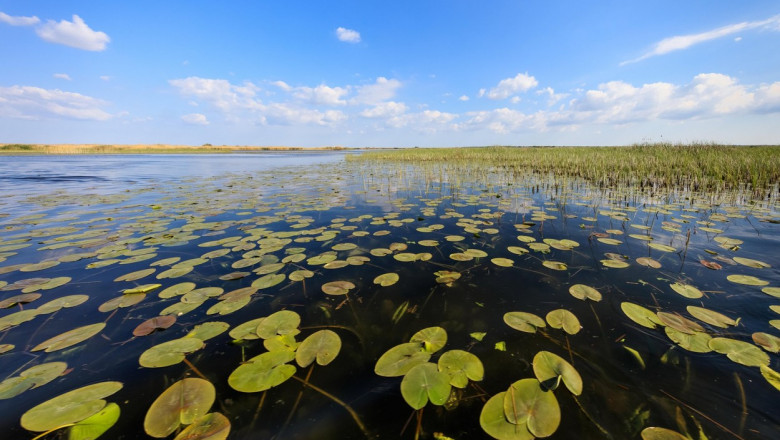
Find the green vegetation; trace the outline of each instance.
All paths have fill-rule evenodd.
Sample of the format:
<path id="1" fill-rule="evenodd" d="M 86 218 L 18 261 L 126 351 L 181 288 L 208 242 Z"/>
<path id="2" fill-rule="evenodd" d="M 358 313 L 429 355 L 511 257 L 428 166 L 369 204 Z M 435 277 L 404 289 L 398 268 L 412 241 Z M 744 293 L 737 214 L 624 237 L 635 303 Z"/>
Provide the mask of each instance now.
<path id="1" fill-rule="evenodd" d="M 780 182 L 780 146 L 732 146 L 703 143 L 682 144 L 660 143 L 645 143 L 624 147 L 528 147 L 434 148 L 368 152 L 358 156 L 350 156 L 346 160 L 405 162 L 419 163 L 432 162 L 464 166 L 480 165 L 522 173 L 530 172 L 583 178 L 602 187 L 634 185 L 640 187 L 670 187 L 703 190 L 735 189 L 744 186 L 754 189 L 768 189 Z"/>

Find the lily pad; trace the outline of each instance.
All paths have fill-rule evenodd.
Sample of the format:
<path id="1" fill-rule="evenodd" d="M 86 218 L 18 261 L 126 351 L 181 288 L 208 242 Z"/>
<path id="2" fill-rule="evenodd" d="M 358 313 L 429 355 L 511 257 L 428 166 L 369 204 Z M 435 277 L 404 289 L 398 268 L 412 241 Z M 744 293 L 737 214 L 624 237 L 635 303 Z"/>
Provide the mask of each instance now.
<path id="1" fill-rule="evenodd" d="M 762 261 L 757 260 L 748 258 L 738 257 L 731 258 L 736 262 L 743 265 L 754 268 L 769 268 L 772 266 Z"/>
<path id="2" fill-rule="evenodd" d="M 95 414 L 85 419 L 78 422 L 70 428 L 68 440 L 92 440 L 96 439 L 108 430 L 118 421 L 120 414 L 120 408 L 117 404 L 112 402 L 107 404 L 104 408 Z"/>
<path id="3" fill-rule="evenodd" d="M 335 359 L 340 351 L 342 343 L 340 337 L 334 332 L 330 330 L 320 330 L 309 336 L 301 342 L 296 351 L 295 359 L 299 366 L 303 368 L 309 366 L 316 358 L 317 365 L 327 365 Z"/>
<path id="4" fill-rule="evenodd" d="M 613 268 L 624 268 L 629 267 L 629 263 L 626 262 L 613 259 L 603 259 L 599 261 L 602 262 L 600 263 L 606 267 Z"/>
<path id="5" fill-rule="evenodd" d="M 561 417 L 559 405 L 552 391 L 545 391 L 537 379 L 521 379 L 510 386 L 506 393 L 503 404 L 504 413 L 508 421 L 515 424 L 526 424 L 529 432 L 537 437 L 546 437 L 552 435 L 557 429 Z"/>
<path id="6" fill-rule="evenodd" d="M 506 312 L 503 317 L 504 322 L 513 329 L 529 333 L 535 333 L 538 327 L 539 328 L 547 326 L 545 322 L 540 316 L 525 312 Z"/>
<path id="7" fill-rule="evenodd" d="M 228 378 L 228 384 L 234 389 L 241 392 L 257 392 L 266 390 L 276 386 L 288 380 L 296 371 L 296 366 L 287 363 L 295 359 L 295 353 L 288 350 L 280 350 L 263 353 L 248 360 L 233 371 Z"/>
<path id="8" fill-rule="evenodd" d="M 322 285 L 321 290 L 325 293 L 329 295 L 346 295 L 350 290 L 355 288 L 356 286 L 352 283 L 348 281 L 332 281 Z"/>
<path id="9" fill-rule="evenodd" d="M 177 364 L 183 361 L 186 355 L 202 348 L 204 344 L 202 340 L 195 338 L 179 338 L 156 345 L 148 349 L 141 354 L 139 358 L 139 364 L 144 367 L 151 368 L 155 368 L 164 367 Z"/>
<path id="10" fill-rule="evenodd" d="M 476 381 L 481 381 L 484 376 L 484 368 L 482 363 L 478 357 L 472 353 L 461 350 L 449 350 L 441 355 L 438 361 L 438 370 L 448 375 L 450 385 L 459 388 L 465 388 L 469 380 Z"/>
<path id="11" fill-rule="evenodd" d="M 569 392 L 575 395 L 580 395 L 582 391 L 582 381 L 581 377 L 575 368 L 565 360 L 556 354 L 546 351 L 540 351 L 535 355 L 532 363 L 535 376 L 545 389 L 551 390 L 555 390 L 562 379 Z"/>
<path id="12" fill-rule="evenodd" d="M 765 286 L 769 284 L 769 282 L 749 275 L 743 275 L 734 274 L 727 276 L 728 280 L 734 283 L 755 286 Z"/>
<path id="13" fill-rule="evenodd" d="M 268 274 L 263 276 L 252 282 L 251 287 L 258 289 L 265 289 L 276 285 L 282 282 L 286 279 L 286 275 L 282 274 Z"/>
<path id="14" fill-rule="evenodd" d="M 208 413 L 195 420 L 175 437 L 174 440 L 226 440 L 231 430 L 231 425 L 229 419 L 220 413 Z"/>
<path id="15" fill-rule="evenodd" d="M 431 353 L 434 353 L 438 351 L 446 345 L 447 339 L 447 333 L 442 327 L 428 327 L 417 332 L 411 337 L 410 342 L 414 342 L 421 343 L 424 351 Z"/>
<path id="16" fill-rule="evenodd" d="M 144 429 L 147 434 L 156 438 L 163 438 L 168 436 L 178 429 L 180 425 L 188 425 L 207 413 L 215 401 L 216 392 L 214 387 L 209 381 L 198 378 L 185 378 L 175 383 L 165 390 L 152 404 L 146 414 L 144 421 Z"/>
<path id="17" fill-rule="evenodd" d="M 501 392 L 490 398 L 485 404 L 480 414 L 480 425 L 485 432 L 494 438 L 500 440 L 532 440 L 536 437 L 528 431 L 527 423 L 519 424 L 510 423 L 507 419 L 504 412 L 504 402 L 506 398 L 507 392 Z"/>
<path id="18" fill-rule="evenodd" d="M 706 353 L 713 350 L 709 347 L 709 341 L 712 339 L 710 335 L 704 332 L 696 331 L 689 333 L 682 332 L 671 327 L 664 327 L 664 330 L 667 336 L 681 347 L 689 351 L 700 353 Z"/>
<path id="19" fill-rule="evenodd" d="M 649 427 L 644 429 L 641 433 L 642 440 L 688 440 L 688 437 L 684 436 L 677 432 L 669 429 L 658 427 Z"/>
<path id="20" fill-rule="evenodd" d="M 762 347 L 767 351 L 773 353 L 780 353 L 780 337 L 775 336 L 767 333 L 761 332 L 756 332 L 752 334 L 752 338 L 755 343 Z"/>
<path id="21" fill-rule="evenodd" d="M 546 315 L 546 322 L 553 328 L 562 329 L 567 333 L 571 335 L 577 334 L 582 327 L 576 316 L 570 311 L 563 309 L 557 309 L 550 312 Z"/>
<path id="22" fill-rule="evenodd" d="M 594 288 L 586 285 L 580 284 L 575 284 L 569 287 L 569 293 L 573 296 L 578 299 L 583 300 L 589 299 L 597 302 L 601 301 L 602 297 L 601 293 Z"/>
<path id="23" fill-rule="evenodd" d="M 554 270 L 558 270 L 560 271 L 567 270 L 568 266 L 564 263 L 556 261 L 550 261 L 548 260 L 543 262 L 543 265 L 548 268 Z"/>
<path id="24" fill-rule="evenodd" d="M 386 273 L 376 277 L 373 281 L 374 283 L 384 287 L 392 285 L 396 283 L 399 279 L 399 275 L 396 273 Z"/>
<path id="25" fill-rule="evenodd" d="M 105 323 L 96 323 L 71 330 L 49 339 L 35 346 L 31 351 L 36 351 L 43 350 L 46 352 L 51 352 L 70 347 L 86 340 L 94 336 L 104 329 L 106 325 Z"/>
<path id="26" fill-rule="evenodd" d="M 50 382 L 60 376 L 66 369 L 68 365 L 64 362 L 49 362 L 31 367 L 21 372 L 18 376 L 10 377 L 0 382 L 0 400 L 12 398 L 27 390 L 36 388 Z"/>
<path id="27" fill-rule="evenodd" d="M 184 338 L 195 338 L 204 341 L 215 337 L 228 330 L 230 326 L 228 323 L 218 321 L 206 322 L 195 326 Z"/>
<path id="28" fill-rule="evenodd" d="M 665 245 L 658 243 L 653 243 L 651 242 L 647 245 L 651 248 L 664 252 L 675 252 L 678 250 L 677 249 L 671 246 Z"/>
<path id="29" fill-rule="evenodd" d="M 84 420 L 100 411 L 108 404 L 102 399 L 115 393 L 123 387 L 121 382 L 110 381 L 89 385 L 70 391 L 46 401 L 32 408 L 23 414 L 20 422 L 22 427 L 30 431 L 39 432 L 47 431 Z"/>
<path id="30" fill-rule="evenodd" d="M 704 328 L 699 324 L 680 315 L 675 313 L 663 312 L 658 312 L 656 315 L 661 323 L 662 324 L 684 333 L 691 334 L 695 332 L 704 332 Z"/>
<path id="31" fill-rule="evenodd" d="M 770 360 L 769 355 L 758 347 L 750 343 L 729 338 L 717 337 L 711 339 L 708 344 L 711 349 L 719 353 L 727 355 L 730 360 L 743 365 L 757 367 L 763 365 L 768 367 Z"/>
<path id="32" fill-rule="evenodd" d="M 429 401 L 435 405 L 443 405 L 447 400 L 450 394 L 451 388 L 448 375 L 439 371 L 436 364 L 427 362 L 416 365 L 405 374 L 401 384 L 401 393 L 405 401 L 414 409 L 419 409 L 424 407 Z"/>
<path id="33" fill-rule="evenodd" d="M 673 283 L 669 285 L 674 291 L 681 295 L 685 297 L 695 299 L 700 298 L 704 295 L 699 289 L 693 286 L 685 284 L 679 283 Z"/>
<path id="34" fill-rule="evenodd" d="M 642 306 L 628 302 L 621 303 L 621 308 L 625 315 L 633 321 L 641 326 L 653 329 L 658 325 L 662 325 L 656 314 L 650 310 Z"/>
<path id="35" fill-rule="evenodd" d="M 300 315 L 294 311 L 286 310 L 281 310 L 270 315 L 261 321 L 256 330 L 257 333 L 261 338 L 266 339 L 279 335 L 295 335 L 299 333 L 298 327 L 300 324 Z"/>
<path id="36" fill-rule="evenodd" d="M 229 332 L 229 336 L 236 340 L 252 340 L 260 338 L 256 331 L 258 326 L 265 318 L 261 316 L 261 318 L 254 319 L 243 323 L 235 327 Z"/>
<path id="37" fill-rule="evenodd" d="M 431 358 L 431 353 L 423 350 L 419 342 L 410 342 L 408 343 L 400 344 L 393 347 L 384 353 L 378 360 L 374 370 L 377 375 L 385 377 L 395 377 L 404 375 L 415 366 L 426 362 Z"/>
<path id="38" fill-rule="evenodd" d="M 168 328 L 176 322 L 176 317 L 172 315 L 165 316 L 158 316 L 148 319 L 137 326 L 133 331 L 133 336 L 143 336 L 148 335 L 157 330 L 163 330 Z"/>
<path id="39" fill-rule="evenodd" d="M 713 326 L 724 328 L 738 324 L 734 319 L 715 311 L 701 307 L 689 305 L 686 308 L 689 313 L 694 317 Z"/>
<path id="40" fill-rule="evenodd" d="M 778 390 L 780 390 L 780 373 L 765 365 L 760 365 L 760 371 L 762 375 L 772 386 Z"/>
<path id="41" fill-rule="evenodd" d="M 514 261 L 510 259 L 506 258 L 502 258 L 498 257 L 500 258 L 492 258 L 491 261 L 494 264 L 501 267 L 512 267 L 514 263 Z"/>
<path id="42" fill-rule="evenodd" d="M 41 305 L 37 309 L 37 314 L 46 314 L 55 312 L 63 308 L 69 308 L 77 306 L 85 302 L 90 298 L 86 295 L 68 295 L 50 301 Z"/>

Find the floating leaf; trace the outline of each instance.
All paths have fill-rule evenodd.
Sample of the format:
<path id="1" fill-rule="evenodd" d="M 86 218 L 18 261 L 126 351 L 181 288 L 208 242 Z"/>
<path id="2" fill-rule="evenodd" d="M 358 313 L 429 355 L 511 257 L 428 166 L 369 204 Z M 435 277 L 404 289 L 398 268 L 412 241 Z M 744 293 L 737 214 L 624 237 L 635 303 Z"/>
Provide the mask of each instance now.
<path id="1" fill-rule="evenodd" d="M 780 373 L 765 365 L 760 365 L 760 371 L 763 377 L 774 387 L 778 390 L 780 390 Z"/>
<path id="2" fill-rule="evenodd" d="M 532 363 L 535 376 L 545 389 L 551 390 L 555 390 L 562 379 L 569 391 L 575 395 L 580 395 L 582 391 L 582 381 L 581 377 L 575 368 L 565 360 L 556 354 L 546 351 L 540 351 L 535 355 Z"/>
<path id="3" fill-rule="evenodd" d="M 681 295 L 685 297 L 695 299 L 700 298 L 704 295 L 699 289 L 693 286 L 680 283 L 673 283 L 669 285 L 674 291 Z"/>
<path id="4" fill-rule="evenodd" d="M 667 336 L 681 347 L 692 352 L 705 353 L 712 351 L 712 350 L 709 346 L 709 341 L 711 340 L 711 336 L 706 333 L 698 331 L 694 331 L 690 333 L 682 332 L 672 327 L 665 327 L 664 330 Z"/>
<path id="5" fill-rule="evenodd" d="M 67 368 L 67 364 L 63 362 L 49 362 L 31 367 L 21 372 L 18 376 L 10 377 L 0 382 L 0 400 L 14 397 L 30 389 L 36 388 L 50 382 L 60 376 Z"/>
<path id="6" fill-rule="evenodd" d="M 510 246 L 506 249 L 510 252 L 517 255 L 523 255 L 528 253 L 529 251 L 526 249 L 522 247 L 516 246 Z"/>
<path id="7" fill-rule="evenodd" d="M 435 405 L 443 405 L 447 400 L 450 394 L 451 388 L 448 375 L 439 371 L 436 364 L 427 362 L 416 365 L 405 374 L 401 384 L 401 393 L 405 401 L 414 409 L 419 409 L 424 407 L 429 400 Z"/>
<path id="8" fill-rule="evenodd" d="M 678 251 L 674 247 L 657 243 L 648 243 L 648 246 L 654 249 L 665 252 L 674 252 Z"/>
<path id="9" fill-rule="evenodd" d="M 13 327 L 25 322 L 29 321 L 33 319 L 40 314 L 39 310 L 33 309 L 27 309 L 7 315 L 1 318 L 0 319 L 0 332 L 8 328 Z"/>
<path id="10" fill-rule="evenodd" d="M 194 338 L 179 338 L 153 346 L 142 353 L 139 358 L 139 364 L 144 367 L 151 368 L 156 368 L 174 365 L 184 360 L 185 355 L 198 350 L 203 347 L 204 341 Z"/>
<path id="11" fill-rule="evenodd" d="M 612 245 L 618 245 L 624 243 L 621 241 L 616 239 L 610 238 L 597 238 L 598 241 L 605 244 Z"/>
<path id="12" fill-rule="evenodd" d="M 215 337 L 228 330 L 230 326 L 228 323 L 218 321 L 206 322 L 195 326 L 184 338 L 195 338 L 204 341 Z"/>
<path id="13" fill-rule="evenodd" d="M 731 282 L 735 283 L 754 286 L 765 286 L 769 284 L 769 282 L 749 275 L 743 275 L 733 274 L 726 277 Z"/>
<path id="14" fill-rule="evenodd" d="M 0 308 L 7 308 L 12 307 L 18 304 L 24 304 L 29 303 L 36 300 L 41 297 L 41 294 L 35 293 L 28 293 L 10 297 L 0 301 Z"/>
<path id="15" fill-rule="evenodd" d="M 766 293 L 768 295 L 778 298 L 780 298 L 780 287 L 764 287 L 763 289 L 762 287 L 762 292 Z"/>
<path id="16" fill-rule="evenodd" d="M 557 400 L 551 391 L 545 391 L 537 379 L 521 379 L 510 386 L 506 393 L 503 404 L 504 413 L 508 421 L 515 424 L 527 424 L 528 431 L 536 437 L 546 437 L 552 435 L 556 430 L 560 422 L 560 410 Z"/>
<path id="17" fill-rule="evenodd" d="M 316 332 L 304 339 L 298 347 L 296 352 L 295 359 L 299 366 L 303 368 L 308 366 L 316 360 L 318 365 L 326 365 L 333 361 L 339 353 L 342 344 L 339 335 L 330 330 L 321 330 Z"/>
<path id="18" fill-rule="evenodd" d="M 284 382 L 290 378 L 296 371 L 295 366 L 287 363 L 295 358 L 295 353 L 288 350 L 280 350 L 263 353 L 250 359 L 245 363 L 242 364 L 231 373 L 228 379 L 228 384 L 234 389 L 241 392 L 257 392 L 267 390 Z"/>
<path id="19" fill-rule="evenodd" d="M 646 308 L 636 304 L 628 302 L 621 303 L 621 308 L 625 315 L 629 317 L 634 322 L 642 326 L 653 329 L 657 326 L 655 324 L 662 325 L 655 313 Z"/>
<path id="20" fill-rule="evenodd" d="M 133 331 L 133 336 L 143 336 L 148 335 L 157 330 L 163 330 L 168 328 L 176 322 L 176 317 L 171 315 L 165 316 L 158 316 L 148 319 L 137 326 Z"/>
<path id="21" fill-rule="evenodd" d="M 69 424 L 73 424 L 83 420 L 101 411 L 108 404 L 102 399 L 115 393 L 124 386 L 119 382 L 112 381 L 110 382 L 102 382 L 86 386 L 70 391 L 46 401 L 32 408 L 23 414 L 20 422 L 22 427 L 30 431 L 41 432 L 52 430 Z"/>
<path id="22" fill-rule="evenodd" d="M 503 319 L 505 323 L 514 329 L 529 333 L 535 333 L 537 328 L 545 327 L 546 325 L 544 320 L 540 316 L 525 312 L 509 312 L 504 314 Z"/>
<path id="23" fill-rule="evenodd" d="M 396 283 L 399 279 L 399 275 L 396 273 L 386 273 L 376 277 L 373 281 L 374 283 L 384 287 L 392 285 Z"/>
<path id="24" fill-rule="evenodd" d="M 546 315 L 546 322 L 552 327 L 558 329 L 562 329 L 567 333 L 573 335 L 579 332 L 582 327 L 576 316 L 570 311 L 563 309 L 557 309 L 550 312 Z"/>
<path id="25" fill-rule="evenodd" d="M 107 312 L 112 311 L 118 308 L 126 307 L 130 307 L 144 300 L 147 294 L 124 294 L 120 297 L 114 298 L 105 302 L 98 307 L 99 312 Z"/>
<path id="26" fill-rule="evenodd" d="M 677 432 L 665 428 L 657 427 L 649 427 L 642 430 L 641 435 L 643 440 L 690 440 L 685 436 Z"/>
<path id="27" fill-rule="evenodd" d="M 153 268 L 145 269 L 129 273 L 121 276 L 114 279 L 115 282 L 126 281 L 134 281 L 145 277 L 154 273 L 157 270 Z"/>
<path id="28" fill-rule="evenodd" d="M 252 340 L 260 338 L 256 331 L 258 326 L 265 318 L 261 316 L 261 318 L 254 319 L 246 322 L 235 327 L 229 332 L 230 337 L 236 340 Z"/>
<path id="29" fill-rule="evenodd" d="M 582 300 L 589 299 L 597 302 L 602 300 L 602 294 L 595 289 L 589 286 L 581 284 L 575 284 L 569 287 L 569 293 L 576 298 Z"/>
<path id="30" fill-rule="evenodd" d="M 606 267 L 615 268 L 624 268 L 629 267 L 629 264 L 624 261 L 622 261 L 611 259 L 603 259 L 599 261 Z"/>
<path id="31" fill-rule="evenodd" d="M 723 328 L 727 328 L 729 325 L 733 326 L 737 324 L 735 320 L 718 312 L 708 309 L 690 305 L 685 308 L 694 317 L 711 325 Z"/>
<path id="32" fill-rule="evenodd" d="M 437 277 L 435 281 L 440 284 L 451 285 L 454 281 L 458 280 L 462 275 L 458 272 L 451 271 L 445 270 L 434 272 L 434 274 Z"/>
<path id="33" fill-rule="evenodd" d="M 226 440 L 229 434 L 231 427 L 230 421 L 225 416 L 220 413 L 210 413 L 200 417 L 195 420 L 174 438 L 174 440 Z"/>
<path id="34" fill-rule="evenodd" d="M 122 290 L 123 294 L 132 294 L 147 293 L 157 289 L 162 286 L 160 284 L 147 284 L 139 286 L 132 288 Z"/>
<path id="35" fill-rule="evenodd" d="M 492 258 L 491 261 L 494 264 L 501 267 L 512 267 L 514 263 L 514 261 L 510 259 L 506 258 Z"/>
<path id="36" fill-rule="evenodd" d="M 519 424 L 510 423 L 507 419 L 504 412 L 504 402 L 506 398 L 507 392 L 501 392 L 489 399 L 485 404 L 480 414 L 480 425 L 485 432 L 491 436 L 499 440 L 533 440 L 535 437 L 528 430 L 527 423 Z"/>
<path id="37" fill-rule="evenodd" d="M 254 288 L 259 289 L 263 289 L 271 287 L 276 285 L 282 282 L 286 279 L 286 275 L 282 274 L 269 274 L 261 277 L 254 281 L 251 285 Z"/>
<path id="38" fill-rule="evenodd" d="M 704 328 L 699 324 L 680 315 L 675 313 L 659 312 L 655 314 L 662 325 L 674 328 L 674 329 L 687 334 L 692 334 L 695 332 L 704 332 Z"/>
<path id="39" fill-rule="evenodd" d="M 96 323 L 71 330 L 49 339 L 35 346 L 31 351 L 45 350 L 45 352 L 51 352 L 70 347 L 86 340 L 98 334 L 107 325 L 104 323 Z"/>
<path id="40" fill-rule="evenodd" d="M 568 266 L 564 263 L 555 261 L 551 261 L 547 260 L 549 261 L 543 261 L 543 265 L 550 269 L 563 271 L 561 270 L 567 270 Z"/>
<path id="41" fill-rule="evenodd" d="M 640 264 L 640 265 L 656 269 L 661 267 L 661 263 L 656 260 L 648 257 L 640 257 L 635 260 Z"/>
<path id="42" fill-rule="evenodd" d="M 709 269 L 714 270 L 718 270 L 723 269 L 721 265 L 715 262 L 707 260 L 701 259 L 699 260 L 701 264 Z"/>
<path id="43" fill-rule="evenodd" d="M 757 367 L 763 365 L 768 366 L 770 360 L 768 355 L 758 347 L 750 343 L 729 338 L 717 337 L 711 339 L 708 344 L 711 349 L 719 353 L 727 355 L 730 360 L 743 365 Z"/>
<path id="44" fill-rule="evenodd" d="M 165 289 L 158 294 L 158 297 L 163 299 L 170 298 L 181 295 L 183 295 L 195 289 L 196 284 L 191 282 L 183 282 L 171 286 Z"/>
<path id="45" fill-rule="evenodd" d="M 400 344 L 393 347 L 384 353 L 378 360 L 375 366 L 375 373 L 380 376 L 389 377 L 403 376 L 412 368 L 417 365 L 427 362 L 431 357 L 431 353 L 423 350 L 420 344 L 416 342 L 411 342 Z"/>
<path id="46" fill-rule="evenodd" d="M 55 312 L 63 308 L 69 308 L 77 306 L 85 302 L 90 298 L 86 295 L 69 295 L 52 300 L 39 306 L 37 310 L 37 314 L 46 314 Z"/>
<path id="47" fill-rule="evenodd" d="M 780 352 L 780 337 L 775 336 L 767 333 L 760 332 L 756 332 L 752 334 L 752 338 L 754 342 L 762 347 L 767 351 L 772 353 L 776 353 Z"/>
<path id="48" fill-rule="evenodd" d="M 421 343 L 425 352 L 434 353 L 438 351 L 446 345 L 447 339 L 447 333 L 442 327 L 429 327 L 420 330 L 411 337 L 410 342 Z"/>
<path id="49" fill-rule="evenodd" d="M 163 438 L 168 436 L 178 429 L 180 425 L 189 425 L 207 413 L 214 402 L 216 394 L 214 386 L 208 381 L 200 378 L 185 378 L 173 384 L 155 399 L 146 414 L 144 421 L 144 429 L 147 434 L 156 438 Z"/>
<path id="50" fill-rule="evenodd" d="M 95 440 L 108 430 L 118 421 L 120 414 L 120 407 L 114 402 L 108 404 L 101 410 L 95 414 L 85 419 L 78 422 L 70 428 L 68 440 Z"/>
<path id="51" fill-rule="evenodd" d="M 298 327 L 300 324 L 300 315 L 294 311 L 286 310 L 281 310 L 270 315 L 264 319 L 258 326 L 256 331 L 259 336 L 264 339 L 270 338 L 279 335 L 295 335 L 299 333 Z"/>
<path id="52" fill-rule="evenodd" d="M 469 380 L 476 381 L 481 381 L 484 376 L 484 368 L 482 363 L 476 355 L 462 350 L 451 350 L 442 354 L 438 361 L 438 369 L 449 377 L 449 384 L 458 388 L 465 388 Z"/>

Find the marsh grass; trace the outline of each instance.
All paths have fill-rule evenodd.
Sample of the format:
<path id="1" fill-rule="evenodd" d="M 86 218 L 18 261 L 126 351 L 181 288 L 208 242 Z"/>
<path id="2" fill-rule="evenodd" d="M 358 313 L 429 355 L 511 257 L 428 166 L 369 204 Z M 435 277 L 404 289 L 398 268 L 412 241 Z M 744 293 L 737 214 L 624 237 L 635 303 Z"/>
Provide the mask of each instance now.
<path id="1" fill-rule="evenodd" d="M 213 146 L 209 144 L 198 146 L 155 144 L 114 145 L 102 144 L 0 144 L 0 154 L 41 154 L 62 155 L 85 154 L 205 154 L 260 151 L 306 151 L 329 150 L 342 150 L 347 148 L 336 146 L 314 148 L 300 147 L 272 146 Z"/>
<path id="2" fill-rule="evenodd" d="M 731 146 L 708 143 L 677 144 L 665 143 L 643 143 L 624 147 L 507 147 L 501 146 L 473 148 L 435 148 L 369 152 L 346 159 L 357 161 L 408 162 L 419 163 L 434 162 L 469 167 L 480 165 L 524 174 L 528 172 L 583 178 L 601 187 L 623 186 L 665 188 L 680 188 L 694 190 L 720 190 L 744 188 L 755 191 L 774 190 L 780 181 L 780 146 Z"/>

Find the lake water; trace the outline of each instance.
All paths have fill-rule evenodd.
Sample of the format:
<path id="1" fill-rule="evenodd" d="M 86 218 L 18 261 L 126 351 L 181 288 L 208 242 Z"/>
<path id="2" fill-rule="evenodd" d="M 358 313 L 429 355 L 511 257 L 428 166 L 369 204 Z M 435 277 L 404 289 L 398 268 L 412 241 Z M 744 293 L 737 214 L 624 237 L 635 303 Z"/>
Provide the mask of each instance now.
<path id="1" fill-rule="evenodd" d="M 115 405 L 103 411 L 119 411 L 118 421 L 100 438 L 144 438 L 145 421 L 161 392 L 184 378 L 196 378 L 214 387 L 214 397 L 203 411 L 222 414 L 202 422 L 204 432 L 221 430 L 223 419 L 230 422 L 230 438 L 490 438 L 528 438 L 547 432 L 554 439 L 639 438 L 645 428 L 662 427 L 703 439 L 780 439 L 778 337 L 780 333 L 780 206 L 775 194 L 759 201 L 741 193 L 717 194 L 592 188 L 584 182 L 482 169 L 347 162 L 345 152 L 213 155 L 0 156 L 0 311 L 0 429 L 5 438 L 27 438 L 62 425 L 51 437 L 69 435 L 69 426 L 103 407 L 100 398 Z M 121 382 L 121 389 L 57 404 L 77 410 L 52 426 L 23 413 L 67 392 L 103 382 Z M 176 316 L 175 324 L 147 335 L 138 326 L 159 316 Z M 525 417 L 509 423 L 518 407 L 537 401 L 523 393 L 532 388 L 541 396 Z M 305 352 L 322 357 L 310 367 Z M 456 381 L 454 370 L 469 373 Z"/>

